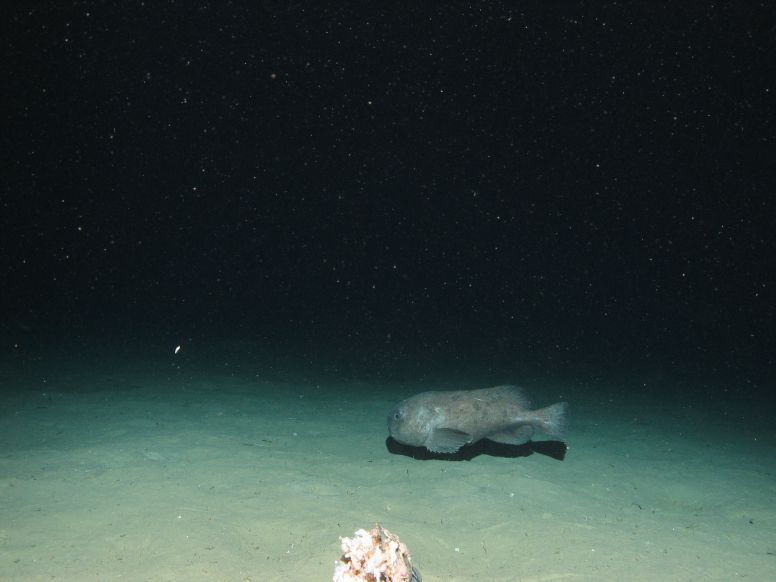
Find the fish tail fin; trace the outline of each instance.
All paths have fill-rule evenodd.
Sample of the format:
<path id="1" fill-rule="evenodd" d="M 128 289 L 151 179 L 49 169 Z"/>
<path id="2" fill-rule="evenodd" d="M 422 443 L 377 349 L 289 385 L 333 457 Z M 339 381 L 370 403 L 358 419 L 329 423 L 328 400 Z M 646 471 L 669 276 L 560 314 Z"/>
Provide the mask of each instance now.
<path id="1" fill-rule="evenodd" d="M 568 426 L 569 414 L 569 406 L 567 402 L 560 402 L 536 411 L 539 428 L 548 435 L 558 437 L 564 436 Z"/>

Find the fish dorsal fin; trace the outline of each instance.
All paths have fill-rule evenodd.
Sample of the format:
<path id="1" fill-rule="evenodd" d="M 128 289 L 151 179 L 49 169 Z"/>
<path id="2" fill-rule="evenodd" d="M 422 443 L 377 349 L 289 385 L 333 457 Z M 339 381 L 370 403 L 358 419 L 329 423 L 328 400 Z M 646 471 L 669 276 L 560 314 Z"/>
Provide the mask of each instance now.
<path id="1" fill-rule="evenodd" d="M 522 387 L 511 385 L 501 385 L 486 389 L 494 394 L 500 394 L 505 396 L 517 403 L 522 409 L 531 409 L 532 407 L 531 401 L 526 392 Z"/>
<path id="2" fill-rule="evenodd" d="M 463 446 L 472 442 L 472 436 L 465 432 L 459 430 L 447 428 L 435 428 L 431 433 L 425 445 L 428 450 L 438 453 L 455 453 Z"/>

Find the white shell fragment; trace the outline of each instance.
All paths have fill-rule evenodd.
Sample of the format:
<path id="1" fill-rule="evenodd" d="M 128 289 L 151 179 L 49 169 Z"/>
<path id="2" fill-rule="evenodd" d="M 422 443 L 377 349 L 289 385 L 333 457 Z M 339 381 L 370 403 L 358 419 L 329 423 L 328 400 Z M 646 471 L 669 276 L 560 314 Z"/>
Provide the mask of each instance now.
<path id="1" fill-rule="evenodd" d="M 335 566 L 333 582 L 422 582 L 419 572 L 412 567 L 409 550 L 396 536 L 376 523 L 370 532 L 360 529 L 356 531 L 353 538 L 341 538 L 342 556 Z"/>

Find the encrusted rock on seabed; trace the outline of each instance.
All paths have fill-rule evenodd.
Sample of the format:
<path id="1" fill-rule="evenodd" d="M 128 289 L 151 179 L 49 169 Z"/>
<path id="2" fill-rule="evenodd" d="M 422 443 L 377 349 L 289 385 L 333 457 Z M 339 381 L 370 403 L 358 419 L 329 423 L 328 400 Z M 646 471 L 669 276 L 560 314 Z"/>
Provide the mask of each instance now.
<path id="1" fill-rule="evenodd" d="M 399 538 L 376 523 L 370 532 L 360 529 L 356 531 L 353 538 L 341 538 L 341 546 L 343 553 L 340 560 L 336 562 L 333 582 L 422 582 L 421 574 L 412 565 L 409 551 Z"/>

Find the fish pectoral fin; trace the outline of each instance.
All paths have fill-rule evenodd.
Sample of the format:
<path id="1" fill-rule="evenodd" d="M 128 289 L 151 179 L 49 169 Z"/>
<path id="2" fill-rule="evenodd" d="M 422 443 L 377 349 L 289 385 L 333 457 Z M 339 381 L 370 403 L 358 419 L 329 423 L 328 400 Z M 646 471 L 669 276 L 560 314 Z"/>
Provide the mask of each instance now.
<path id="1" fill-rule="evenodd" d="M 471 435 L 460 430 L 444 428 L 439 428 L 432 431 L 425 445 L 428 450 L 438 453 L 454 453 L 460 449 L 464 445 L 471 443 L 472 439 Z"/>
<path id="2" fill-rule="evenodd" d="M 534 429 L 532 425 L 525 424 L 521 424 L 516 427 L 501 431 L 487 436 L 488 439 L 495 442 L 512 445 L 520 445 L 529 441 L 533 435 Z"/>

